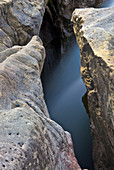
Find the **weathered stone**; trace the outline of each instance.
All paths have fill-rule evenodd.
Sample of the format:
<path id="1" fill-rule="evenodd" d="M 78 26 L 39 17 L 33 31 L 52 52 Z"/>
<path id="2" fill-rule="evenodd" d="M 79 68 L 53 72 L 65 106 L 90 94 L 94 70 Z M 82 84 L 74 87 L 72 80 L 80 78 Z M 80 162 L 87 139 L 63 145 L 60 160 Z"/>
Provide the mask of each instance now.
<path id="1" fill-rule="evenodd" d="M 105 170 L 109 169 L 113 170 L 114 165 L 114 161 L 113 157 L 114 153 L 113 146 L 114 148 L 114 139 L 113 141 L 114 133 L 114 114 L 113 116 L 114 110 L 114 102 L 113 104 L 114 98 L 114 47 L 113 49 L 114 41 L 113 43 L 114 35 L 114 8 L 96 9 L 92 8 L 88 9 L 76 9 L 73 13 L 72 20 L 74 24 L 74 31 L 76 35 L 77 41 L 79 45 L 81 54 L 81 60 L 82 66 L 81 70 L 83 79 L 86 85 L 88 91 L 87 98 L 90 117 L 91 124 L 91 128 L 93 139 L 93 157 L 96 170 L 101 168 Z"/>
<path id="2" fill-rule="evenodd" d="M 2 34 L 5 34 L 4 39 L 7 39 L 7 42 L 5 41 L 0 49 L 1 51 L 7 48 L 8 47 L 12 47 L 13 43 L 14 44 L 24 45 L 29 42 L 33 35 L 38 35 L 42 22 L 43 16 L 45 9 L 46 0 L 40 0 L 42 1 L 37 0 L 33 1 L 29 0 L 23 0 L 25 1 L 19 0 L 12 1 L 14 0 L 5 1 L 5 0 L 0 3 L 0 29 L 1 29 L 0 33 L 0 37 L 4 35 Z M 0 43 L 1 45 L 1 41 Z"/>
<path id="3" fill-rule="evenodd" d="M 48 0 L 48 2 L 46 6 L 45 14 L 43 20 L 43 21 L 40 32 L 40 36 L 43 42 L 44 46 L 46 50 L 46 58 L 42 76 L 43 79 L 45 79 L 45 74 L 50 71 L 54 64 L 57 59 L 66 51 L 67 47 L 73 43 L 74 39 L 74 37 L 71 20 L 71 15 L 75 8 L 82 8 L 96 6 L 105 0 Z"/>
<path id="4" fill-rule="evenodd" d="M 28 170 L 35 169 L 39 170 L 44 169 L 54 170 L 55 169 L 70 169 L 75 170 L 80 168 L 77 162 L 74 154 L 73 149 L 71 138 L 69 133 L 64 131 L 60 126 L 50 119 L 48 113 L 43 97 L 42 87 L 40 79 L 40 74 L 45 55 L 45 51 L 41 41 L 39 37 L 34 36 L 30 42 L 26 46 L 20 47 L 18 46 L 11 49 L 10 48 L 2 52 L 1 51 L 1 56 L 7 56 L 0 64 L 0 168 L 1 170 L 5 168 L 8 169 L 26 169 Z"/>
<path id="5" fill-rule="evenodd" d="M 43 96 L 43 91 L 40 76 L 42 69 L 45 57 L 45 50 L 41 40 L 38 36 L 43 17 L 45 6 L 46 1 L 42 0 L 37 0 L 33 1 L 29 0 L 23 0 L 25 1 L 17 0 L 13 1 L 13 0 L 8 1 L 4 0 L 5 1 L 0 2 L 0 170 L 4 169 L 11 170 L 20 170 L 24 169 L 31 170 L 63 170 L 82 170 L 78 164 L 73 151 L 73 147 L 71 137 L 69 133 L 64 131 L 59 125 L 50 119 L 45 102 Z M 37 36 L 32 36 L 36 34 Z M 30 38 L 32 40 L 29 42 Z"/>
<path id="6" fill-rule="evenodd" d="M 1 51 L 1 55 L 8 56 L 0 65 L 0 75 L 1 79 L 0 84 L 0 90 L 1 94 L 0 103 L 0 109 L 11 109 L 12 101 L 17 100 L 15 99 L 20 99 L 26 102 L 32 106 L 36 111 L 37 113 L 37 107 L 41 109 L 41 108 L 45 110 L 45 107 L 42 107 L 43 101 L 43 97 L 42 86 L 40 80 L 40 74 L 45 55 L 45 51 L 41 41 L 38 37 L 33 37 L 33 38 L 30 43 L 29 43 L 25 46 L 20 48 L 16 53 L 12 54 L 12 50 L 9 49 L 2 52 Z M 9 55 L 8 53 L 9 50 Z"/>
<path id="7" fill-rule="evenodd" d="M 38 170 L 44 169 L 51 170 L 66 169 L 77 170 L 75 169 L 80 170 L 80 168 L 77 163 L 73 152 L 71 138 L 69 133 L 64 131 L 60 126 L 50 119 L 44 116 L 41 116 L 34 111 L 31 107 L 24 103 L 24 104 L 19 107 L 13 109 L 9 111 L 0 111 L 0 170 L 5 169 L 5 168 L 9 170 L 12 169 L 12 170 L 16 169 L 20 170 L 24 169 L 31 170 L 33 169 Z"/>

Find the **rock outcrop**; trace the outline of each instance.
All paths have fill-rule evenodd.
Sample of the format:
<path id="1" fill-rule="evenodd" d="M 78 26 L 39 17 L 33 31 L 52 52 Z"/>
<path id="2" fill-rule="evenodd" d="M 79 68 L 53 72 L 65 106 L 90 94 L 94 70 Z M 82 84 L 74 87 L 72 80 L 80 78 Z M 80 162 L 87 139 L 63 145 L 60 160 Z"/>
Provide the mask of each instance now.
<path id="1" fill-rule="evenodd" d="M 96 170 L 100 169 L 107 170 L 113 170 L 114 166 L 114 149 L 113 151 L 114 143 L 114 114 L 113 116 L 114 110 L 114 106 L 113 102 L 114 98 L 114 47 L 113 49 L 114 41 L 114 8 L 96 9 L 92 8 L 88 9 L 76 9 L 73 13 L 72 20 L 74 24 L 74 31 L 80 48 L 82 69 L 81 69 L 82 77 L 86 85 L 88 91 L 87 96 L 87 100 L 90 118 L 91 124 L 91 129 L 93 140 L 93 157 L 95 168 Z"/>
<path id="2" fill-rule="evenodd" d="M 43 17 L 45 10 L 45 5 L 47 3 L 43 0 L 40 1 L 36 0 L 35 1 L 27 0 L 22 1 L 22 0 L 4 0 L 0 2 L 0 51 L 6 49 L 7 47 L 11 47 L 15 44 L 22 45 L 24 45 L 29 42 L 32 36 L 34 35 L 38 35 L 39 33 L 42 22 Z"/>
<path id="3" fill-rule="evenodd" d="M 73 12 L 75 8 L 80 8 L 91 7 L 99 5 L 100 3 L 104 1 L 105 0 L 48 0 L 48 3 L 47 3 L 44 17 L 40 32 L 40 36 L 43 42 L 44 46 L 46 50 L 46 58 L 43 72 L 42 77 L 42 79 L 45 79 L 45 75 L 50 71 L 54 64 L 57 59 L 67 50 L 68 46 L 72 43 L 74 43 L 74 37 L 71 20 L 72 12 Z"/>
<path id="4" fill-rule="evenodd" d="M 45 102 L 43 98 L 43 93 L 41 81 L 40 76 L 45 56 L 45 50 L 43 46 L 42 42 L 38 35 L 42 21 L 43 16 L 45 7 L 45 2 L 42 0 L 37 0 L 33 1 L 29 0 L 14 0 L 4 0 L 0 2 L 0 170 L 4 169 L 11 170 L 20 170 L 24 169 L 31 170 L 57 170 L 61 169 L 68 170 L 79 170 L 81 169 L 77 162 L 73 151 L 73 147 L 71 137 L 69 133 L 64 131 L 59 125 L 50 119 Z M 30 38 L 32 40 L 29 42 Z"/>
<path id="5" fill-rule="evenodd" d="M 104 1 L 105 0 L 49 0 L 46 6 L 46 14 L 45 12 L 46 17 L 43 22 L 45 22 L 47 23 L 43 25 L 42 29 L 44 29 L 44 27 L 46 27 L 48 31 L 48 34 L 45 32 L 43 37 L 42 32 L 41 35 L 43 39 L 44 37 L 45 46 L 55 38 L 55 36 L 53 34 L 56 32 L 54 31 L 53 33 L 53 29 L 57 30 L 60 37 L 61 45 L 63 45 L 62 43 L 65 43 L 65 40 L 69 38 L 73 34 L 72 29 L 72 25 L 70 21 L 72 13 L 75 8 L 79 8 L 92 7 L 97 5 Z M 51 36 L 48 35 L 50 35 L 51 33 Z M 48 36 L 48 39 L 47 37 Z"/>

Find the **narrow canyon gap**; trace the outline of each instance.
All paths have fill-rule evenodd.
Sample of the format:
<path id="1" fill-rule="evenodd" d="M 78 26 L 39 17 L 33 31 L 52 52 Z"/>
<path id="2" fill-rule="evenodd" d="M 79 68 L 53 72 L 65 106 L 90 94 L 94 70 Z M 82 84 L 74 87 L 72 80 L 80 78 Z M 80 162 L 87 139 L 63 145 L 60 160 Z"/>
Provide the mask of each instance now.
<path id="1" fill-rule="evenodd" d="M 52 29 L 47 21 L 52 22 L 50 18 L 48 18 L 49 14 L 46 13 L 44 17 L 44 21 L 46 17 L 46 21 L 42 24 L 41 32 L 43 32 L 44 39 L 46 40 L 46 36 L 47 37 L 49 41 L 50 38 L 53 31 L 54 37 L 46 50 L 47 55 L 42 74 L 42 80 L 44 91 L 45 99 L 51 118 L 61 125 L 63 128 L 71 133 L 74 145 L 74 149 L 75 153 L 80 165 L 84 168 L 93 169 L 92 156 L 91 143 L 91 139 L 89 127 L 89 119 L 85 109 L 82 102 L 82 98 L 85 93 L 86 93 L 86 89 L 84 84 L 81 78 L 80 67 L 80 53 L 78 45 L 76 42 L 74 35 L 70 37 L 70 39 L 66 44 L 65 49 L 66 49 L 62 55 L 61 53 L 61 49 L 60 45 L 61 41 L 60 39 L 59 30 L 57 30 L 57 28 Z M 41 35 L 41 39 L 43 39 L 42 35 L 40 34 Z M 49 28 L 51 30 L 48 30 L 48 26 Z M 72 33 L 73 35 L 73 31 L 72 29 Z M 44 46 L 45 45 L 45 41 L 44 42 Z M 47 32 L 47 34 L 44 33 Z M 57 37 L 55 37 L 56 34 Z"/>
<path id="2" fill-rule="evenodd" d="M 57 41 L 53 41 L 53 44 L 56 44 L 56 47 L 58 47 L 58 51 L 55 47 L 54 52 L 50 52 L 50 50 L 47 51 L 47 56 L 49 59 L 47 63 L 45 63 L 43 72 L 42 73 L 42 80 L 44 91 L 45 98 L 46 102 L 51 118 L 61 125 L 64 129 L 65 130 L 70 132 L 72 136 L 74 146 L 74 150 L 79 163 L 82 168 L 86 168 L 90 170 L 93 170 L 92 151 L 92 145 L 90 131 L 89 126 L 90 126 L 89 122 L 89 118 L 87 113 L 82 102 L 82 98 L 86 92 L 86 89 L 84 84 L 81 78 L 80 67 L 80 53 L 78 45 L 74 37 L 75 36 L 72 37 L 70 41 L 66 43 L 66 49 L 67 49 L 62 55 L 60 51 L 59 52 L 59 47 L 60 43 L 58 38 Z M 104 3 L 100 4 L 96 4 L 97 7 L 108 7 L 112 6 L 113 2 L 113 1 L 109 0 L 111 1 L 105 1 Z M 56 31 L 55 34 L 57 33 Z"/>
<path id="3" fill-rule="evenodd" d="M 73 43 L 65 53 L 65 54 L 61 56 L 61 60 L 60 60 L 56 63 L 54 65 L 50 72 L 47 76 L 43 82 L 45 98 L 51 118 L 61 125 L 63 128 L 71 133 L 74 145 L 74 149 L 75 153 L 80 165 L 84 168 L 92 169 L 91 142 L 91 138 L 89 128 L 89 119 L 85 109 L 82 102 L 82 96 L 85 94 L 86 90 L 85 86 L 81 78 L 80 69 L 80 55 L 79 48 L 76 42 L 74 43 Z"/>

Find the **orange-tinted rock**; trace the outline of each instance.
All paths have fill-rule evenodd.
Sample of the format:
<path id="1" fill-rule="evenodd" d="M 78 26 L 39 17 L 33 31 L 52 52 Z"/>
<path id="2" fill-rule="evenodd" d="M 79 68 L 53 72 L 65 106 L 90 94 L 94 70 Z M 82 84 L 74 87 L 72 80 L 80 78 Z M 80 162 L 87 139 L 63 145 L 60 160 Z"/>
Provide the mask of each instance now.
<path id="1" fill-rule="evenodd" d="M 76 35 L 77 41 L 79 45 L 81 54 L 81 59 L 82 67 L 81 69 L 82 77 L 86 85 L 88 91 L 87 95 L 87 99 L 90 118 L 91 124 L 91 130 L 93 138 L 93 157 L 95 168 L 97 170 L 100 168 L 104 170 L 108 169 L 113 170 L 114 164 L 114 149 L 113 151 L 114 143 L 114 115 L 113 117 L 114 109 L 113 105 L 114 97 L 114 51 L 113 46 L 114 32 L 113 27 L 114 29 L 114 18 L 113 20 L 114 12 L 114 7 L 111 8 L 97 9 L 92 8 L 88 9 L 76 9 L 73 14 L 72 19 L 74 26 L 74 31 Z"/>

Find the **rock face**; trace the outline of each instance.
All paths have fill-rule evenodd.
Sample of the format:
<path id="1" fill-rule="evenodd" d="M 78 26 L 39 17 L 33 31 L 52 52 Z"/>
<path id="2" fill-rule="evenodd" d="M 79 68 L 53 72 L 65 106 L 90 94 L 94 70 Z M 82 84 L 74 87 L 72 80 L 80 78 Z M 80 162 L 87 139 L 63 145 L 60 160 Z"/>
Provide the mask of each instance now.
<path id="1" fill-rule="evenodd" d="M 91 8 L 89 9 L 78 9 L 73 12 L 72 20 L 74 24 L 74 31 L 76 35 L 77 41 L 79 45 L 81 54 L 81 59 L 82 67 L 81 69 L 82 77 L 86 85 L 88 91 L 87 96 L 87 100 L 90 117 L 91 125 L 91 129 L 93 140 L 93 156 L 95 168 L 96 170 L 101 169 L 105 170 L 110 169 L 108 170 L 113 170 L 114 164 L 114 149 L 113 151 L 114 143 L 113 139 L 114 135 L 114 114 L 113 116 L 114 110 L 114 104 L 113 106 L 114 95 L 114 51 L 113 47 L 114 43 L 114 18 L 113 20 L 114 12 L 114 8 L 96 9 Z"/>
<path id="2" fill-rule="evenodd" d="M 39 32 L 41 25 L 43 16 L 45 9 L 45 4 L 44 0 L 39 1 L 37 0 L 33 1 L 29 0 L 23 0 L 25 1 L 19 0 L 14 0 L 16 1 L 10 0 L 4 0 L 0 2 L 0 51 L 5 49 L 8 47 L 12 47 L 12 45 L 16 44 L 20 45 L 24 45 L 28 42 L 29 42 L 32 36 L 35 35 L 39 34 Z"/>
<path id="3" fill-rule="evenodd" d="M 45 50 L 43 46 L 42 42 L 38 35 L 42 21 L 45 6 L 45 2 L 42 0 L 34 0 L 36 1 L 25 0 L 23 1 L 19 0 L 12 1 L 14 0 L 4 1 L 0 2 L 0 170 L 5 169 L 9 170 L 13 170 L 17 169 L 20 170 L 24 169 L 31 170 L 57 170 L 61 169 L 68 170 L 79 170 L 81 169 L 78 164 L 74 154 L 73 149 L 71 137 L 69 133 L 64 131 L 59 125 L 50 119 L 45 102 L 43 98 L 43 92 L 40 77 L 41 72 L 45 56 Z M 32 36 L 36 34 L 38 36 Z M 32 40 L 29 42 L 30 38 Z"/>
<path id="4" fill-rule="evenodd" d="M 58 29 L 58 34 L 60 34 L 61 43 L 66 40 L 66 38 L 70 37 L 73 33 L 72 32 L 72 25 L 70 21 L 72 13 L 75 8 L 80 8 L 91 7 L 99 4 L 105 0 L 49 0 L 46 6 L 46 11 L 45 16 L 46 14 L 46 20 L 42 21 L 47 23 L 43 25 L 42 29 L 44 29 L 45 26 L 48 30 L 48 27 L 49 27 L 49 33 L 51 34 L 44 33 L 45 35 L 45 36 L 41 35 L 44 40 L 46 40 L 43 42 L 47 43 L 44 45 L 46 45 L 51 41 L 53 40 L 54 36 L 54 35 L 50 36 L 48 35 L 53 34 L 53 26 L 54 28 L 54 29 Z M 48 39 L 44 37 L 46 36 L 47 34 L 48 38 Z M 44 42 L 46 41 L 48 42 Z"/>
<path id="5" fill-rule="evenodd" d="M 74 36 L 71 21 L 71 15 L 75 8 L 82 8 L 96 6 L 105 0 L 48 0 L 48 2 L 46 6 L 46 9 L 44 17 L 42 26 L 40 32 L 40 36 L 42 40 L 46 50 L 46 54 L 47 56 L 46 58 L 42 76 L 42 79 L 45 79 L 45 76 L 47 73 L 53 66 L 56 60 L 60 57 L 62 53 L 63 55 L 69 45 L 70 44 L 74 42 Z"/>
<path id="6" fill-rule="evenodd" d="M 16 108 L 8 111 L 0 111 L 0 169 L 18 169 L 20 170 L 25 169 L 29 170 L 34 169 L 38 170 L 45 169 L 50 169 L 54 170 L 63 169 L 71 169 L 75 170 L 76 169 L 80 169 L 77 163 L 73 153 L 71 137 L 70 137 L 69 133 L 63 131 L 63 129 L 58 125 L 47 117 L 43 116 L 39 116 L 44 114 L 39 110 L 39 113 L 35 112 L 29 105 L 24 102 L 19 105 L 21 106 Z"/>

